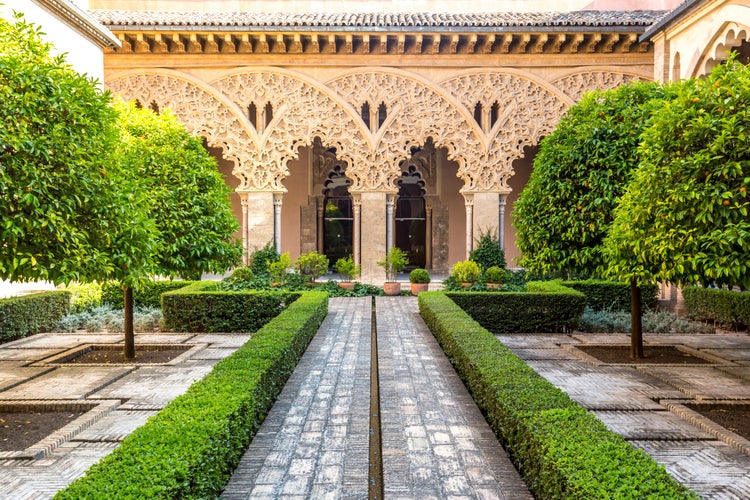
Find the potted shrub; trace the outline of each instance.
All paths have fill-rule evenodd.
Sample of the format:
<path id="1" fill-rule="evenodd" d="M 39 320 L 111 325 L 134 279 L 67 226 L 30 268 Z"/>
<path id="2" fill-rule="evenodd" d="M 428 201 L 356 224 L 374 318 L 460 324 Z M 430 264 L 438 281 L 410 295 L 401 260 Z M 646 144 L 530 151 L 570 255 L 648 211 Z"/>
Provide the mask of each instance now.
<path id="1" fill-rule="evenodd" d="M 497 266 L 490 266 L 485 272 L 484 277 L 486 284 L 487 288 L 500 288 L 505 280 L 505 271 Z"/>
<path id="2" fill-rule="evenodd" d="M 431 280 L 431 278 L 427 270 L 421 268 L 417 268 L 412 270 L 409 276 L 409 278 L 411 285 L 411 291 L 412 295 L 418 295 L 420 292 L 428 290 L 428 285 Z"/>
<path id="3" fill-rule="evenodd" d="M 454 264 L 451 273 L 452 276 L 465 287 L 468 287 L 477 282 L 480 276 L 480 269 L 477 263 L 470 260 L 460 261 Z"/>
<path id="4" fill-rule="evenodd" d="M 336 261 L 335 267 L 342 280 L 338 285 L 342 288 L 349 290 L 353 288 L 355 284 L 352 280 L 361 273 L 361 266 L 356 264 L 353 259 L 352 254 L 346 257 L 340 258 Z"/>
<path id="5" fill-rule="evenodd" d="M 408 259 L 406 253 L 397 247 L 394 247 L 389 250 L 384 258 L 376 263 L 378 265 L 384 268 L 386 275 L 386 281 L 383 286 L 386 295 L 400 295 L 400 283 L 396 282 L 396 276 L 408 263 Z"/>
<path id="6" fill-rule="evenodd" d="M 297 259 L 295 266 L 299 273 L 301 275 L 305 276 L 310 283 L 314 282 L 318 277 L 325 275 L 328 271 L 329 262 L 328 258 L 324 255 L 319 254 L 315 251 L 311 251 L 300 255 Z"/>

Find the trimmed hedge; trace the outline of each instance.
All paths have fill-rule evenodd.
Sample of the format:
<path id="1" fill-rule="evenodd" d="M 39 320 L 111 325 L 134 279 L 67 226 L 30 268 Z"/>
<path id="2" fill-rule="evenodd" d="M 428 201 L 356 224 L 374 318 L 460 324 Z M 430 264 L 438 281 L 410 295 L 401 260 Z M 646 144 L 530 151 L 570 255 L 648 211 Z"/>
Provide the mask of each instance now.
<path id="1" fill-rule="evenodd" d="M 574 289 L 583 293 L 587 299 L 587 306 L 595 310 L 603 310 L 630 311 L 630 284 L 624 283 L 590 279 L 590 280 L 580 280 L 563 281 L 562 285 Z M 641 291 L 643 306 L 652 310 L 656 307 L 658 300 L 658 285 L 654 284 L 646 284 L 641 286 Z"/>
<path id="2" fill-rule="evenodd" d="M 691 320 L 708 321 L 723 327 L 737 330 L 750 328 L 750 293 L 710 288 L 692 287 L 686 287 L 682 290 L 686 313 Z"/>
<path id="3" fill-rule="evenodd" d="M 51 330 L 69 310 L 71 299 L 71 292 L 64 291 L 53 291 L 31 294 L 23 296 L 0 299 L 0 340 L 8 340 Z"/>
<path id="4" fill-rule="evenodd" d="M 141 307 L 150 307 L 157 308 L 161 307 L 161 294 L 179 289 L 199 282 L 193 281 L 166 281 L 147 281 L 138 290 L 134 290 L 133 297 L 134 306 Z M 115 308 L 123 308 L 124 304 L 124 293 L 121 284 L 117 282 L 107 282 L 102 285 L 102 303 L 110 305 Z"/>
<path id="5" fill-rule="evenodd" d="M 216 282 L 202 281 L 162 295 L 162 311 L 165 328 L 175 331 L 190 332 L 253 332 L 259 329 L 300 296 L 300 292 L 280 291 L 220 291 Z"/>
<path id="6" fill-rule="evenodd" d="M 565 287 L 556 282 L 528 282 L 527 287 L 528 292 L 489 293 L 461 292 L 447 292 L 448 296 L 474 319 L 485 328 L 494 333 L 513 333 L 568 332 L 575 329 L 583 312 L 586 301 L 584 294 Z"/>
<path id="7" fill-rule="evenodd" d="M 55 499 L 149 498 L 216 498 L 225 486 L 244 452 L 326 315 L 328 299 L 325 293 L 311 292 L 304 294 L 288 308 L 259 331 L 242 347 L 231 356 L 219 362 L 205 378 L 192 385 L 186 393 L 172 401 L 169 405 L 126 438 L 118 448 L 89 469 L 87 474 L 56 494 Z"/>
<path id="8" fill-rule="evenodd" d="M 698 497 L 670 477 L 663 468 L 644 452 L 636 449 L 618 435 L 608 430 L 603 423 L 538 374 L 487 331 L 474 321 L 446 294 L 439 292 L 421 293 L 418 299 L 421 315 L 466 384 L 497 436 L 505 446 L 536 498 L 555 499 L 634 498 L 673 499 Z"/>

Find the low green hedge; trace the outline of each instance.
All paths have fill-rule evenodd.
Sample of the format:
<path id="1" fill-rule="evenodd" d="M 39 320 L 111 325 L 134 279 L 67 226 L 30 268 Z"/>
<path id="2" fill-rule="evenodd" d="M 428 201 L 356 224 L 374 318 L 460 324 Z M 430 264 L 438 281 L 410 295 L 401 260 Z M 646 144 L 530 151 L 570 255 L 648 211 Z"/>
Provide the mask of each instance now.
<path id="1" fill-rule="evenodd" d="M 502 441 L 536 498 L 553 499 L 649 498 L 658 499 L 699 498 L 671 478 L 660 465 L 642 451 L 636 449 L 618 435 L 606 429 L 603 423 L 538 374 L 463 311 L 448 295 L 440 292 L 421 293 L 418 299 L 421 315 L 466 384 L 497 436 Z"/>
<path id="2" fill-rule="evenodd" d="M 172 401 L 169 405 L 126 438 L 118 448 L 89 469 L 85 475 L 57 494 L 56 499 L 147 498 L 216 498 L 223 489 L 251 440 L 327 313 L 328 295 L 318 292 L 305 293 L 288 308 L 255 334 L 248 342 L 231 356 L 219 362 L 205 378 L 192 385 L 186 393 Z"/>
<path id="3" fill-rule="evenodd" d="M 586 301 L 584 294 L 565 287 L 556 282 L 528 282 L 527 292 L 487 293 L 463 292 L 447 292 L 448 296 L 475 320 L 493 333 L 569 332 L 575 329 L 583 312 Z"/>
<path id="4" fill-rule="evenodd" d="M 8 340 L 51 330 L 70 309 L 71 293 L 67 291 L 50 291 L 22 296 L 0 299 L 0 340 Z"/>
<path id="5" fill-rule="evenodd" d="M 710 288 L 694 287 L 685 287 L 682 291 L 684 299 L 686 313 L 689 318 L 701 321 L 709 321 L 720 326 L 737 330 L 750 328 L 750 293 Z"/>
<path id="6" fill-rule="evenodd" d="M 587 299 L 587 306 L 595 310 L 603 310 L 630 311 L 630 287 L 628 283 L 623 283 L 590 279 L 592 280 L 579 280 L 563 281 L 562 285 L 574 289 L 583 293 Z M 655 309 L 658 299 L 658 285 L 654 284 L 646 284 L 641 287 L 641 293 L 643 306 L 650 309 Z"/>
<path id="7" fill-rule="evenodd" d="M 159 308 L 161 305 L 161 294 L 179 289 L 199 282 L 175 280 L 177 281 L 161 280 L 159 281 L 147 281 L 138 289 L 134 291 L 133 296 L 134 305 L 140 307 L 148 307 Z M 121 284 L 117 282 L 107 282 L 102 285 L 102 303 L 111 305 L 116 308 L 122 308 L 124 301 L 124 293 Z"/>
<path id="8" fill-rule="evenodd" d="M 300 296 L 301 292 L 279 291 L 220 291 L 216 282 L 202 281 L 162 295 L 162 310 L 164 325 L 168 330 L 187 332 L 253 332 L 260 328 Z"/>

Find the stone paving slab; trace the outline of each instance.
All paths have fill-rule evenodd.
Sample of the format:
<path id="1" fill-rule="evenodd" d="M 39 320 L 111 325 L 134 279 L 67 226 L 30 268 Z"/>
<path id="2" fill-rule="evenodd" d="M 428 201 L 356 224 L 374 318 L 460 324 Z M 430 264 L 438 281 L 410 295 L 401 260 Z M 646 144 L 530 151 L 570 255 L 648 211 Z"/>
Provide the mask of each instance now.
<path id="1" fill-rule="evenodd" d="M 123 334 L 102 334 L 87 333 L 83 334 L 40 334 L 15 341 L 7 345 L 3 345 L 3 349 L 10 348 L 70 348 L 81 344 L 92 343 L 115 343 L 123 341 Z"/>
<path id="2" fill-rule="evenodd" d="M 23 361 L 32 362 L 47 358 L 59 353 L 62 350 L 58 348 L 15 348 L 11 349 L 0 349 L 0 360 L 5 361 Z"/>
<path id="3" fill-rule="evenodd" d="M 517 348 L 534 348 L 539 349 L 550 348 L 555 349 L 561 344 L 578 343 L 578 340 L 568 335 L 562 334 L 530 334 L 518 335 L 502 334 L 496 336 L 503 344 L 512 349 Z"/>
<path id="4" fill-rule="evenodd" d="M 56 368 L 28 381 L 10 389 L 0 392 L 0 400 L 19 399 L 83 399 L 134 370 L 133 367 L 110 366 L 84 367 L 65 366 Z"/>
<path id="5" fill-rule="evenodd" d="M 450 363 L 419 315 L 416 298 L 392 297 L 378 297 L 376 302 L 380 379 L 383 473 L 385 498 L 474 498 L 517 499 L 532 498 L 525 484 L 510 461 Z"/>
<path id="6" fill-rule="evenodd" d="M 330 299 L 329 313 L 246 452 L 222 495 L 226 499 L 273 498 L 367 498 L 369 466 L 369 414 L 371 297 Z"/>
<path id="7" fill-rule="evenodd" d="M 146 422 L 149 418 L 157 413 L 157 411 L 144 411 L 124 410 L 118 409 L 111 412 L 87 429 L 81 432 L 72 439 L 72 441 L 99 442 L 118 442 L 123 440 L 124 438 Z"/>
<path id="8" fill-rule="evenodd" d="M 642 373 L 663 381 L 676 388 L 688 396 L 698 399 L 750 399 L 750 385 L 747 381 L 724 372 L 716 368 L 706 367 L 668 367 L 640 366 L 636 368 Z"/>
<path id="9" fill-rule="evenodd" d="M 750 348 L 703 348 L 702 351 L 727 360 L 734 361 L 750 361 Z"/>
<path id="10" fill-rule="evenodd" d="M 579 359 L 578 357 L 568 351 L 557 348 L 514 348 L 513 352 L 522 359 L 527 360 L 575 360 Z"/>
<path id="11" fill-rule="evenodd" d="M 592 411 L 596 416 L 605 423 L 608 428 L 629 440 L 707 440 L 716 439 L 712 435 L 691 424 L 665 409 L 665 411 Z"/>
<path id="12" fill-rule="evenodd" d="M 6 390 L 20 384 L 25 381 L 32 379 L 53 369 L 50 367 L 25 367 L 23 362 L 4 361 L 0 363 L 0 391 Z"/>
<path id="13" fill-rule="evenodd" d="M 238 348 L 244 345 L 251 337 L 250 335 L 246 334 L 197 334 L 188 339 L 189 342 L 194 343 L 205 343 L 215 348 Z"/>
<path id="14" fill-rule="evenodd" d="M 143 344 L 184 343 L 195 336 L 191 334 L 157 333 L 159 334 L 151 333 L 136 333 L 135 336 L 136 352 L 138 344 Z M 122 335 L 118 342 L 124 342 Z"/>

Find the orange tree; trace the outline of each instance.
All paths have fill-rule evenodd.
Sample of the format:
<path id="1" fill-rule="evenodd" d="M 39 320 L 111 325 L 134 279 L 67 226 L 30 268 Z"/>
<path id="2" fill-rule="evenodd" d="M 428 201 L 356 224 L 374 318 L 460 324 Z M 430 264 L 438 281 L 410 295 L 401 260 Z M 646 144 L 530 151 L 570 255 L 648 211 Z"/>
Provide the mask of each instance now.
<path id="1" fill-rule="evenodd" d="M 678 283 L 716 283 L 750 288 L 750 203 L 747 192 L 750 187 L 750 69 L 731 58 L 726 64 L 718 66 L 704 79 L 682 81 L 675 85 L 676 96 L 657 110 L 642 135 L 643 141 L 640 147 L 641 164 L 615 212 L 615 219 L 604 247 L 607 263 L 606 272 L 613 277 L 638 281 L 657 280 Z"/>

